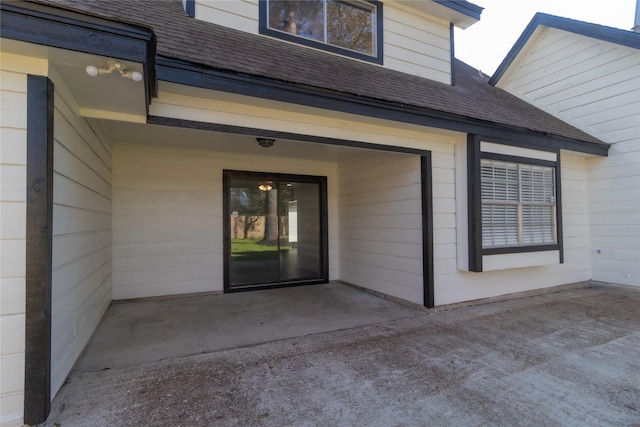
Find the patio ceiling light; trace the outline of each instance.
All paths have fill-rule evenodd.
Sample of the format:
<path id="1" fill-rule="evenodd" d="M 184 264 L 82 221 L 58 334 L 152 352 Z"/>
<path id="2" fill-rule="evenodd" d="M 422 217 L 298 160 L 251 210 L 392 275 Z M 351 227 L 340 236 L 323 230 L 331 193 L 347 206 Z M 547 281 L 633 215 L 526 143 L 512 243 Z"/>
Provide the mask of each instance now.
<path id="1" fill-rule="evenodd" d="M 272 147 L 274 145 L 275 139 L 263 138 L 256 138 L 257 141 L 260 146 L 266 148 Z"/>
<path id="2" fill-rule="evenodd" d="M 85 70 L 88 75 L 94 77 L 103 74 L 110 74 L 115 71 L 120 73 L 122 77 L 128 78 L 136 82 L 142 81 L 143 77 L 141 73 L 137 71 L 128 71 L 126 66 L 119 62 L 114 60 L 109 60 L 106 67 L 97 67 L 93 65 L 87 66 Z"/>

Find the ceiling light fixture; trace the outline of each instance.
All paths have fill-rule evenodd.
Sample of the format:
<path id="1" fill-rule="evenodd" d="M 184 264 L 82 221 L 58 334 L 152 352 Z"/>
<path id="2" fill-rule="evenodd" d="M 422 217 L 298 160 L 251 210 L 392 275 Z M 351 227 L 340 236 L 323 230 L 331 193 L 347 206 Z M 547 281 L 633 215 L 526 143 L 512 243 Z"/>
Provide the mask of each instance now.
<path id="1" fill-rule="evenodd" d="M 126 66 L 119 62 L 114 60 L 109 60 L 106 67 L 97 67 L 93 65 L 87 66 L 85 70 L 88 75 L 92 77 L 95 77 L 102 74 L 110 74 L 115 71 L 120 73 L 121 77 L 128 78 L 136 82 L 142 81 L 143 77 L 141 73 L 137 71 L 129 71 Z"/>
<path id="2" fill-rule="evenodd" d="M 266 148 L 272 147 L 274 145 L 275 139 L 263 138 L 256 138 L 257 141 L 260 146 Z"/>
<path id="3" fill-rule="evenodd" d="M 272 181 L 262 181 L 260 185 L 257 187 L 262 191 L 268 191 L 272 190 Z"/>

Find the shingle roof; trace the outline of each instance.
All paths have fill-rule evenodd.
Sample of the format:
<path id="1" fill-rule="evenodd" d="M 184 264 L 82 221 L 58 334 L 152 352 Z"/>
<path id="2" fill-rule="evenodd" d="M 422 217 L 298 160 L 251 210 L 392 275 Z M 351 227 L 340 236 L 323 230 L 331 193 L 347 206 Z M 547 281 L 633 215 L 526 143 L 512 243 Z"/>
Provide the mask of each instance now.
<path id="1" fill-rule="evenodd" d="M 460 61 L 456 61 L 456 85 L 452 86 L 356 60 L 197 20 L 186 15 L 180 0 L 41 0 L 43 2 L 132 23 L 141 24 L 152 28 L 157 38 L 157 55 L 187 61 L 220 70 L 229 71 L 356 95 L 363 97 L 417 107 L 470 119 L 588 142 L 602 142 L 504 91 L 488 84 L 488 76 Z"/>

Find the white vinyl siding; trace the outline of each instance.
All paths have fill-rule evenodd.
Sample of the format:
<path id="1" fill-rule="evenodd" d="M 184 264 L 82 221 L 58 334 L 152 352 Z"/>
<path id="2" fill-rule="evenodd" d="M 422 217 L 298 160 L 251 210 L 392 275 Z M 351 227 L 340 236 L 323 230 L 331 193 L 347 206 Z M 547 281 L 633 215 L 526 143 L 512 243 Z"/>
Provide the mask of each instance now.
<path id="1" fill-rule="evenodd" d="M 451 84 L 451 63 L 450 32 L 449 23 L 433 20 L 425 15 L 398 6 L 391 2 L 384 3 L 384 67 L 447 84 Z"/>
<path id="2" fill-rule="evenodd" d="M 451 82 L 451 59 L 449 23 L 428 16 L 390 1 L 384 1 L 383 6 L 383 48 L 384 54 L 383 67 L 448 84 Z M 196 0 L 196 19 L 254 34 L 259 34 L 259 0 Z"/>
<path id="3" fill-rule="evenodd" d="M 589 220 L 593 280 L 636 286 L 640 286 L 640 185 L 640 76 L 640 50 L 552 28 L 541 27 L 499 83 L 500 87 L 604 141 L 612 144 L 608 156 L 588 159 L 589 179 L 588 207 L 583 214 Z"/>
<path id="4" fill-rule="evenodd" d="M 219 291 L 223 291 L 223 246 L 222 179 L 223 169 L 327 176 L 329 214 L 332 219 L 336 216 L 335 164 L 309 160 L 297 160 L 200 150 L 118 144 L 114 149 L 113 284 L 113 296 L 115 300 L 156 296 Z M 329 222 L 329 279 L 336 279 L 338 264 L 336 228 L 335 222 Z"/>
<path id="5" fill-rule="evenodd" d="M 555 223 L 555 189 L 554 168 L 548 167 L 481 159 L 482 235 L 483 248 L 556 244 Z"/>
<path id="6" fill-rule="evenodd" d="M 25 73 L 10 71 L 5 68 L 6 62 L 2 61 L 0 75 L 0 264 L 0 406 L 0 425 L 5 426 L 22 426 L 24 381 L 26 273 L 25 255 L 26 247 L 26 149 L 27 77 Z"/>
<path id="7" fill-rule="evenodd" d="M 339 166 L 341 280 L 369 289 L 419 304 L 423 304 L 421 179 L 419 156 L 413 156 L 373 153 L 364 153 L 355 160 L 343 162 Z"/>
<path id="8" fill-rule="evenodd" d="M 51 391 L 53 397 L 64 382 L 68 374 L 96 328 L 111 300 L 111 252 L 111 144 L 98 125 L 76 115 L 73 109 L 75 102 L 62 82 L 52 74 L 55 87 L 54 134 L 54 177 L 52 288 L 52 372 Z"/>

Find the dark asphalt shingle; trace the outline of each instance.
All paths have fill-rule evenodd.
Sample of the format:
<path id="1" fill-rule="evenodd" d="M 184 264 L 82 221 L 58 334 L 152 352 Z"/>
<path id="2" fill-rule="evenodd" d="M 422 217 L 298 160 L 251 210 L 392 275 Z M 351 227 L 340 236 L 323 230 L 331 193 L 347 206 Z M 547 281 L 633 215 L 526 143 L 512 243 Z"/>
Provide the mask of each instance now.
<path id="1" fill-rule="evenodd" d="M 452 86 L 389 69 L 376 65 L 217 25 L 197 20 L 186 15 L 181 0 L 45 0 L 45 2 L 119 20 L 140 24 L 152 28 L 157 36 L 157 55 L 183 60 L 220 70 L 235 72 L 324 89 L 441 112 L 471 119 L 589 142 L 601 141 L 504 91 L 488 84 L 488 78 L 472 67 L 460 61 L 456 61 L 456 85 Z"/>

